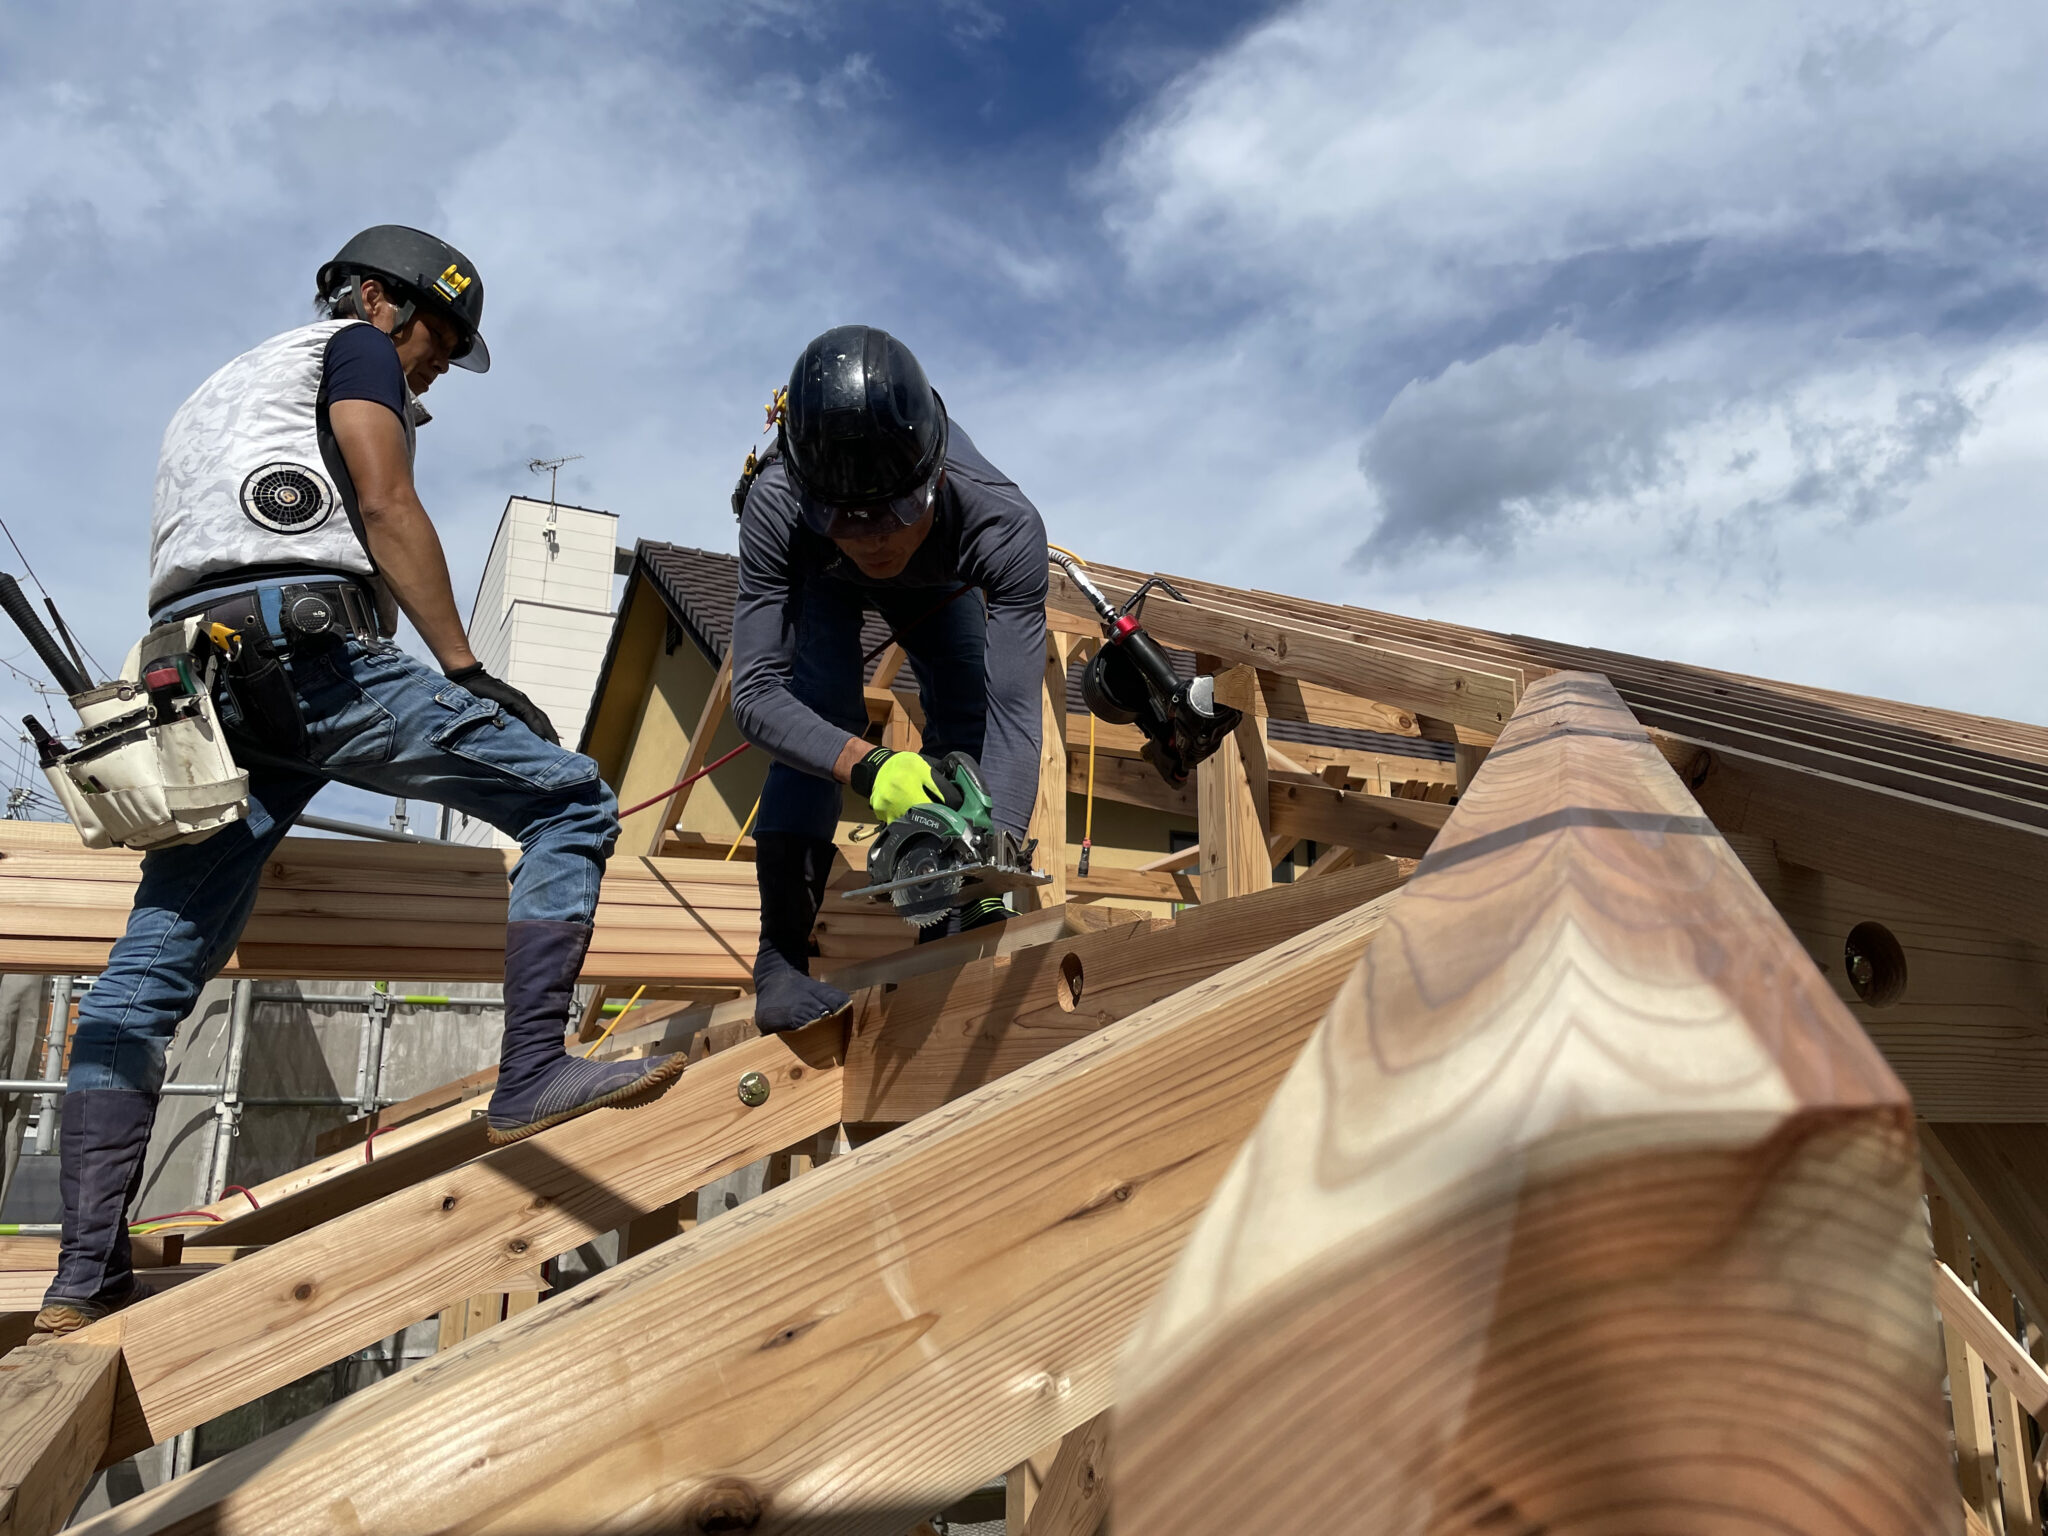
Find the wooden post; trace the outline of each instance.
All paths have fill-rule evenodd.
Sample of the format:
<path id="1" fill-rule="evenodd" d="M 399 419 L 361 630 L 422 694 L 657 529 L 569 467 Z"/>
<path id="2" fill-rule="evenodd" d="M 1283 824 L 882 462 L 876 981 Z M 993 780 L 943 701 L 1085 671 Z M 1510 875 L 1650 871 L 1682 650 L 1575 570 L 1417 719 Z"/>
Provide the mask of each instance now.
<path id="1" fill-rule="evenodd" d="M 65 1339 L 20 1347 L 0 1358 L 0 1536 L 48 1536 L 65 1525 L 107 1445 L 120 1362 L 121 1323 L 118 1316 Z"/>
<path id="2" fill-rule="evenodd" d="M 1987 1372 L 1981 1356 L 1955 1324 L 1945 1321 L 1942 1327 L 1956 1455 L 1956 1477 L 1964 1504 L 1988 1529 L 1997 1530 L 1999 1518 L 1994 1433 L 1989 1411 Z M 1934 1255 L 1961 1276 L 1971 1273 L 1968 1240 L 1948 1203 L 1938 1193 L 1928 1192 Z"/>
<path id="3" fill-rule="evenodd" d="M 1267 770 L 1263 695 L 1254 668 L 1242 665 L 1216 677 L 1217 700 L 1244 711 L 1244 718 L 1230 739 L 1196 769 L 1202 901 L 1206 904 L 1267 888 L 1272 884 L 1271 815 Z"/>
<path id="4" fill-rule="evenodd" d="M 691 736 L 677 779 L 681 780 L 703 768 L 709 760 L 712 742 L 731 702 L 732 678 L 730 650 L 721 663 Z M 650 855 L 658 855 L 669 830 L 678 825 L 695 786 L 691 785 L 678 790 L 660 807 L 645 852 Z"/>
<path id="5" fill-rule="evenodd" d="M 628 1223 L 622 1235 L 622 1258 L 634 1257 L 694 1227 L 697 1221 L 698 1193 L 694 1191 Z"/>
<path id="6" fill-rule="evenodd" d="M 1018 907 L 1029 910 L 1061 906 L 1067 901 L 1067 862 L 1068 822 L 1066 670 L 1060 635 L 1048 632 L 1041 712 L 1041 752 L 1038 790 L 1026 837 L 1037 841 L 1036 866 L 1052 877 L 1049 885 L 1030 887 L 1015 900 Z"/>
<path id="7" fill-rule="evenodd" d="M 1043 1477 L 1026 1522 L 1021 1525 L 1022 1536 L 1096 1536 L 1109 1510 L 1108 1460 L 1110 1415 L 1107 1411 L 1065 1435 Z"/>
<path id="8" fill-rule="evenodd" d="M 1959 1529 L 1929 1323 L 1932 1283 L 1910 1101 L 1864 1033 L 1602 676 L 1565 672 L 1531 684 L 1491 758 L 1273 1099 L 1126 1350 L 1116 1401 L 1117 1536 L 1237 1536 L 1284 1518 L 1289 1529 L 1415 1532 L 1778 1529 L 1818 1536 L 1906 1536 Z"/>
<path id="9" fill-rule="evenodd" d="M 1994 1435 L 1998 1459 L 2000 1499 L 2007 1531 L 2033 1533 L 2042 1526 L 2035 1504 L 2030 1468 L 2032 1454 L 2024 1411 L 2013 1387 L 2002 1373 L 1993 1379 L 1990 1393 Z M 1978 1257 L 1978 1288 L 1983 1303 L 2006 1332 L 2013 1332 L 2016 1324 L 2016 1301 L 2013 1292 L 1996 1269 L 1980 1253 Z M 2015 1338 L 2015 1353 L 2024 1354 L 2024 1346 Z"/>

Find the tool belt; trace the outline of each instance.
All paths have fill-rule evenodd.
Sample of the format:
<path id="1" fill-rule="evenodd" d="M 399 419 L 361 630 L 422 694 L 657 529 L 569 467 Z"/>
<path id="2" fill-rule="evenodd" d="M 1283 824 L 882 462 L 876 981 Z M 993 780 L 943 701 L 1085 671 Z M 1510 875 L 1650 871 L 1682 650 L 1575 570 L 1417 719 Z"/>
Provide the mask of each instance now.
<path id="1" fill-rule="evenodd" d="M 70 697 L 81 723 L 76 747 L 50 739 L 39 743 L 45 775 L 88 848 L 118 845 L 145 850 L 200 840 L 246 816 L 248 779 L 230 754 L 211 693 L 224 653 L 199 620 L 189 618 L 155 625 L 130 652 L 118 679 Z"/>
<path id="2" fill-rule="evenodd" d="M 364 586 L 346 579 L 262 584 L 211 599 L 172 617 L 198 621 L 206 632 L 226 631 L 234 637 L 223 676 L 231 704 L 226 724 L 230 734 L 269 752 L 295 756 L 305 745 L 305 727 L 296 688 L 284 662 L 290 651 L 314 643 L 329 643 L 351 637 L 370 644 L 378 640 L 376 603 Z"/>

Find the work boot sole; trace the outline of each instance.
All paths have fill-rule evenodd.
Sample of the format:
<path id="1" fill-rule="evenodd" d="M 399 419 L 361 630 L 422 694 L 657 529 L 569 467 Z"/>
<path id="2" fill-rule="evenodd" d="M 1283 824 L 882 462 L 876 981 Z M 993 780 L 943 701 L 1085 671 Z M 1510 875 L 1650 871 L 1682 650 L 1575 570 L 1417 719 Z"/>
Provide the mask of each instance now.
<path id="1" fill-rule="evenodd" d="M 610 1108 L 638 1108 L 657 1099 L 681 1076 L 686 1063 L 686 1053 L 676 1052 L 664 1058 L 660 1065 L 621 1088 L 561 1112 L 509 1130 L 487 1129 L 487 1143 L 494 1147 L 507 1146 L 593 1111 Z"/>
<path id="2" fill-rule="evenodd" d="M 42 1306 L 35 1315 L 25 1344 L 33 1345 L 66 1338 L 124 1309 L 149 1294 L 138 1282 L 120 1301 L 109 1304 L 60 1301 Z"/>

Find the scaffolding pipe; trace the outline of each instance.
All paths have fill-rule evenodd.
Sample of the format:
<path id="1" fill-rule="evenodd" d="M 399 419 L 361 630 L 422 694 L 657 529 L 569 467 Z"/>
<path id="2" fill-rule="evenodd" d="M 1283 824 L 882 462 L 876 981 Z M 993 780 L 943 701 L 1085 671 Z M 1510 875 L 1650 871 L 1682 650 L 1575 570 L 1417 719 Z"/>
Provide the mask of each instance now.
<path id="1" fill-rule="evenodd" d="M 310 1096 L 240 1096 L 240 1107 L 312 1107 L 356 1109 L 359 1101 L 356 1097 L 333 1094 Z M 43 1079 L 0 1079 L 0 1094 L 18 1094 L 44 1099 L 61 1098 L 67 1090 L 62 1082 L 53 1084 Z M 162 1096 L 214 1097 L 222 1093 L 222 1085 L 210 1083 L 165 1083 L 159 1091 Z M 400 1101 L 379 1096 L 378 1107 L 387 1107 Z"/>
<path id="2" fill-rule="evenodd" d="M 453 997 L 436 994 L 387 994 L 389 1003 L 418 1007 L 438 1007 L 494 1009 L 503 1007 L 502 997 Z M 312 994 L 264 993 L 257 996 L 258 1002 L 315 1006 L 345 1006 L 366 1007 L 370 1005 L 372 994 Z"/>
<path id="3" fill-rule="evenodd" d="M 359 1114 L 366 1116 L 375 1110 L 381 1080 L 390 1014 L 388 983 L 376 983 L 364 1018 L 356 1100 Z"/>
<path id="4" fill-rule="evenodd" d="M 65 1068 L 64 1059 L 70 1020 L 73 978 L 67 974 L 51 978 L 49 1020 L 46 1031 L 43 1087 L 39 1092 L 43 1102 L 37 1117 L 36 1154 L 45 1156 L 56 1154 Z M 48 1085 L 57 1085 L 53 1091 Z"/>
<path id="5" fill-rule="evenodd" d="M 247 981 L 235 981 L 231 988 L 227 1048 L 219 1094 L 213 1109 L 216 1118 L 215 1137 L 204 1202 L 210 1204 L 218 1200 L 227 1182 L 233 1140 L 239 1135 L 242 1103 L 240 1091 L 244 1068 L 248 1026 L 253 1004 L 253 986 Z"/>

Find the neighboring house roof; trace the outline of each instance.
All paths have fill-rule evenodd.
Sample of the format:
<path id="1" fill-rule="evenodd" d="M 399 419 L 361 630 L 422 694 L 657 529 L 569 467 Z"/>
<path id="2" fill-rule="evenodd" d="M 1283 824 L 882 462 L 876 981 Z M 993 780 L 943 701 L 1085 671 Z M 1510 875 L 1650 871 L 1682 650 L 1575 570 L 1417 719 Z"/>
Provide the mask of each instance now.
<path id="1" fill-rule="evenodd" d="M 722 662 L 731 642 L 732 614 L 737 592 L 738 560 L 734 555 L 643 539 L 636 544 L 626 603 L 622 603 L 594 695 L 601 699 L 610 677 L 614 654 L 638 576 L 643 574 L 660 594 L 673 620 L 714 666 Z M 1447 761 L 1455 757 L 1452 743 L 1277 719 L 1268 722 L 1269 737 L 1280 741 Z M 891 631 L 872 609 L 865 616 L 862 635 L 863 651 L 873 651 L 886 644 Z M 1069 675 L 1068 702 L 1070 712 L 1085 713 L 1079 667 Z M 1195 676 L 1195 659 L 1189 652 L 1169 651 L 1180 676 Z M 909 692 L 916 684 L 908 667 L 899 676 L 898 686 Z M 879 659 L 864 668 L 864 677 L 871 677 Z"/>

